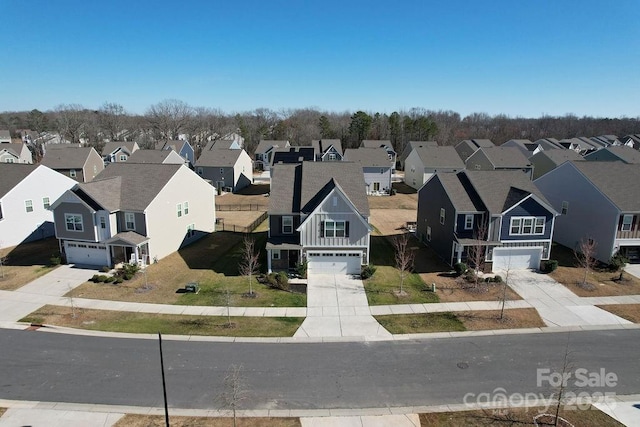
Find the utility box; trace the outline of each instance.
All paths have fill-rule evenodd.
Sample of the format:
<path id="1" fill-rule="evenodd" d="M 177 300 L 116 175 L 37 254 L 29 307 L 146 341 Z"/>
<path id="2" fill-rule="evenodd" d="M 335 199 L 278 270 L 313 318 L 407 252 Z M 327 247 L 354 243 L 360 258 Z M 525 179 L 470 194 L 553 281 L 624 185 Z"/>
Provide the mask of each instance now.
<path id="1" fill-rule="evenodd" d="M 185 285 L 185 293 L 199 293 L 200 288 L 198 283 L 196 282 L 191 282 Z"/>

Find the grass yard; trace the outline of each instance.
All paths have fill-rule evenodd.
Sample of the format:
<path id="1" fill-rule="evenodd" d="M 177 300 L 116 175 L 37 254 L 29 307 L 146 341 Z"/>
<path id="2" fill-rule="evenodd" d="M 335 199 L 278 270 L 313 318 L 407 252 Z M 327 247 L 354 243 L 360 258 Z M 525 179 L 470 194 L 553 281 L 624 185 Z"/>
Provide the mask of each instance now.
<path id="1" fill-rule="evenodd" d="M 233 427 L 233 417 L 223 418 L 197 417 L 170 416 L 170 422 L 172 427 Z M 299 418 L 247 418 L 237 417 L 237 427 L 297 427 L 301 426 Z M 147 415 L 127 414 L 116 423 L 113 427 L 165 427 L 165 420 L 164 416 L 154 415 Z"/>
<path id="2" fill-rule="evenodd" d="M 640 304 L 617 304 L 613 305 L 599 305 L 598 307 L 620 317 L 621 317 L 634 323 L 640 323 Z"/>
<path id="3" fill-rule="evenodd" d="M 232 328 L 228 326 L 228 318 L 223 316 L 202 316 L 168 315 L 112 311 L 104 310 L 82 309 L 75 309 L 75 319 L 71 308 L 67 307 L 46 305 L 20 320 L 24 322 L 61 326 L 82 329 L 112 332 L 133 333 L 146 333 L 151 334 L 159 332 L 172 335 L 234 336 L 241 337 L 291 337 L 302 323 L 303 318 L 279 317 L 275 318 L 261 317 L 231 317 Z"/>
<path id="4" fill-rule="evenodd" d="M 247 278 L 238 275 L 238 265 L 241 260 L 242 243 L 243 235 L 229 232 L 216 232 L 148 267 L 146 275 L 139 273 L 131 280 L 118 285 L 87 282 L 67 294 L 69 296 L 93 299 L 169 304 L 210 305 L 226 305 L 226 289 L 231 295 L 230 306 L 261 306 L 302 307 L 306 306 L 306 295 L 287 292 L 270 288 L 253 281 L 253 289 L 257 294 L 257 298 L 244 298 L 242 295 L 250 291 Z M 181 294 L 175 292 L 189 282 L 198 282 L 202 288 L 199 294 Z M 256 239 L 256 247 L 263 248 L 266 241 L 266 232 L 255 232 L 250 235 Z M 260 264 L 264 270 L 266 264 L 266 252 L 262 250 Z"/>
<path id="5" fill-rule="evenodd" d="M 1 408 L 0 406 L 0 417 L 6 412 L 7 408 Z"/>
<path id="6" fill-rule="evenodd" d="M 639 279 L 625 272 L 622 281 L 618 281 L 619 276 L 619 272 L 613 272 L 605 268 L 598 268 L 592 271 L 587 274 L 587 288 L 582 285 L 584 277 L 584 269 L 577 266 L 577 262 L 573 251 L 561 245 L 554 244 L 551 253 L 553 259 L 557 259 L 559 263 L 558 267 L 550 276 L 576 294 L 582 297 L 605 296 L 635 295 L 640 294 L 640 279 Z"/>
<path id="7" fill-rule="evenodd" d="M 423 273 L 419 275 L 427 285 L 436 284 L 436 294 L 441 302 L 480 301 L 499 301 L 503 299 L 504 287 L 502 283 L 489 283 L 479 282 L 478 287 L 475 284 L 466 282 L 462 277 L 455 277 L 448 273 Z M 506 300 L 518 300 L 522 299 L 517 293 L 507 286 L 506 291 Z"/>
<path id="8" fill-rule="evenodd" d="M 553 412 L 554 408 L 506 408 L 504 409 L 482 410 L 459 412 L 449 412 L 420 414 L 420 422 L 422 427 L 475 427 L 490 426 L 494 427 L 505 426 L 534 426 L 533 417 L 541 413 L 548 413 Z M 594 407 L 590 406 L 588 410 L 566 410 L 562 408 L 559 415 L 576 426 L 585 427 L 624 427 L 623 425 Z M 543 425 L 554 425 L 552 424 L 539 424 Z"/>
<path id="9" fill-rule="evenodd" d="M 463 331 L 529 328 L 546 326 L 535 309 L 530 308 L 524 309 L 505 309 L 503 319 L 500 319 L 500 310 L 478 311 L 435 313 L 379 316 L 375 316 L 376 320 L 392 334 L 402 334 Z"/>
<path id="10" fill-rule="evenodd" d="M 6 257 L 0 269 L 0 290 L 15 290 L 35 279 L 51 271 L 56 267 L 49 267 L 50 259 L 54 254 L 59 254 L 58 240 L 54 238 L 50 238 L 42 240 L 23 244 L 11 248 L 7 248 L 0 250 L 0 257 Z"/>

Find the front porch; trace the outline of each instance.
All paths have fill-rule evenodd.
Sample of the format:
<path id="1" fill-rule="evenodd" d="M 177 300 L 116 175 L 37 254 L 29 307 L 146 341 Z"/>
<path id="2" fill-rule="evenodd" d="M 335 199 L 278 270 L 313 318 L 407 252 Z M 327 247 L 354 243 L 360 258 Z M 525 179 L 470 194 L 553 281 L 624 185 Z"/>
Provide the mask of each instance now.
<path id="1" fill-rule="evenodd" d="M 267 269 L 268 273 L 275 271 L 287 271 L 295 270 L 302 258 L 301 254 L 302 246 L 293 243 L 281 242 L 272 242 L 274 241 L 266 243 L 267 257 Z"/>
<path id="2" fill-rule="evenodd" d="M 109 252 L 112 266 L 123 263 L 135 264 L 143 267 L 149 264 L 149 255 L 148 238 L 134 232 L 120 232 L 105 242 Z"/>

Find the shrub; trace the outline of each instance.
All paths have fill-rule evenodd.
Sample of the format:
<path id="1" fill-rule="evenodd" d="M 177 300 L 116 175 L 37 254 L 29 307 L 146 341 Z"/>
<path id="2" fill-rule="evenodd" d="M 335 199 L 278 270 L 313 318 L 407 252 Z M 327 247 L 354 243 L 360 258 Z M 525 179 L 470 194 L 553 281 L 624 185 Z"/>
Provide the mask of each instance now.
<path id="1" fill-rule="evenodd" d="M 111 283 L 115 281 L 116 279 L 116 278 L 112 276 L 108 276 L 105 280 L 104 282 L 107 283 Z"/>
<path id="2" fill-rule="evenodd" d="M 308 261 L 304 260 L 303 262 L 299 263 L 296 264 L 296 271 L 299 276 L 303 278 L 307 278 L 307 275 Z"/>
<path id="3" fill-rule="evenodd" d="M 476 278 L 476 275 L 474 271 L 472 270 L 467 270 L 465 276 L 465 280 L 468 282 L 475 282 Z"/>
<path id="4" fill-rule="evenodd" d="M 361 267 L 361 279 L 367 279 L 371 277 L 372 277 L 376 270 L 376 267 L 371 264 L 368 264 Z"/>
<path id="5" fill-rule="evenodd" d="M 465 263 L 459 262 L 453 265 L 455 271 L 458 275 L 462 275 L 464 273 L 468 270 L 468 266 Z"/>
<path id="6" fill-rule="evenodd" d="M 56 266 L 61 264 L 62 260 L 60 255 L 52 255 L 49 261 L 50 266 Z"/>
<path id="7" fill-rule="evenodd" d="M 107 266 L 103 266 L 101 269 L 102 272 L 107 273 L 111 270 L 111 268 Z"/>
<path id="8" fill-rule="evenodd" d="M 95 274 L 95 276 L 94 274 L 90 280 L 91 281 L 97 283 L 98 281 L 98 279 L 99 275 Z"/>
<path id="9" fill-rule="evenodd" d="M 492 281 L 495 283 L 502 283 L 503 281 L 502 277 L 500 275 L 496 275 L 496 277 L 495 275 Z"/>
<path id="10" fill-rule="evenodd" d="M 612 257 L 609 262 L 608 266 L 611 271 L 618 271 L 624 267 L 629 261 L 627 258 L 618 251 L 612 256 Z"/>
<path id="11" fill-rule="evenodd" d="M 113 283 L 115 284 L 119 284 L 123 283 L 123 279 L 119 277 L 115 278 L 115 279 Z"/>
<path id="12" fill-rule="evenodd" d="M 102 275 L 94 275 L 90 280 L 96 283 L 106 283 L 110 276 Z"/>
<path id="13" fill-rule="evenodd" d="M 283 271 L 276 273 L 270 273 L 264 277 L 267 285 L 273 288 L 283 290 L 289 290 L 289 283 L 287 274 Z"/>
<path id="14" fill-rule="evenodd" d="M 543 262 L 542 267 L 542 271 L 546 273 L 550 273 L 556 270 L 558 266 L 558 261 L 556 260 L 548 260 Z"/>
<path id="15" fill-rule="evenodd" d="M 121 277 L 125 278 L 124 279 L 124 280 L 128 280 L 132 279 L 139 270 L 139 266 L 136 264 L 124 264 L 121 269 L 120 271 Z"/>

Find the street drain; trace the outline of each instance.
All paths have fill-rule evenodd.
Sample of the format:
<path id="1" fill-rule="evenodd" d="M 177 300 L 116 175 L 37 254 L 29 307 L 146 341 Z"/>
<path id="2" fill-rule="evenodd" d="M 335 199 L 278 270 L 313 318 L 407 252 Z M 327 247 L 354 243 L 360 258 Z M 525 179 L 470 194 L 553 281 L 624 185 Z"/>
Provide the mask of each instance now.
<path id="1" fill-rule="evenodd" d="M 467 369 L 469 367 L 468 363 L 464 362 L 459 362 L 458 364 L 457 362 L 457 367 L 461 369 Z"/>

